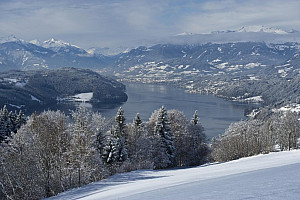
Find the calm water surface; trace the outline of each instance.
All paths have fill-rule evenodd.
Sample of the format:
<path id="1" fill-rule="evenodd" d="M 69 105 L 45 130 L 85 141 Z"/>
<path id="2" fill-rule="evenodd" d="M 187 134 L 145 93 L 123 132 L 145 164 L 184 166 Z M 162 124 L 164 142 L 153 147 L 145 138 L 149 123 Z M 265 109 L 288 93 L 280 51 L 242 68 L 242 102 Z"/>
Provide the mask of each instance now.
<path id="1" fill-rule="evenodd" d="M 148 120 L 152 113 L 163 105 L 168 109 L 176 109 L 183 112 L 189 120 L 191 119 L 195 110 L 198 110 L 198 115 L 208 137 L 211 138 L 219 134 L 223 133 L 226 128 L 233 122 L 235 122 L 245 118 L 244 115 L 244 110 L 248 108 L 255 107 L 254 105 L 240 103 L 227 101 L 216 97 L 212 95 L 206 95 L 185 93 L 183 89 L 164 85 L 151 85 L 132 83 L 125 83 L 127 91 L 126 92 L 128 96 L 128 101 L 120 105 L 97 108 L 93 108 L 94 111 L 98 111 L 105 117 L 114 117 L 119 107 L 121 105 L 124 110 L 127 123 L 132 122 L 136 115 L 136 113 L 139 113 L 143 120 Z"/>

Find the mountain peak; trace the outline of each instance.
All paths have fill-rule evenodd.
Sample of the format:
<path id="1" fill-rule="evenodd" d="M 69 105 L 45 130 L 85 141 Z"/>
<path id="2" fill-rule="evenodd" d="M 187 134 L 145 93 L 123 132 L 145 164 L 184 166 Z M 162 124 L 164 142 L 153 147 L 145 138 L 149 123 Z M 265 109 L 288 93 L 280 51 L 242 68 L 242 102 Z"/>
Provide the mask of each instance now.
<path id="1" fill-rule="evenodd" d="M 48 45 L 53 46 L 53 45 L 58 46 L 70 46 L 70 44 L 61 40 L 57 40 L 53 38 L 50 39 L 43 42 L 44 45 Z"/>
<path id="2" fill-rule="evenodd" d="M 277 34 L 288 34 L 292 32 L 281 29 L 272 27 L 269 27 L 257 25 L 255 26 L 245 26 L 233 32 L 261 32 Z"/>
<path id="3" fill-rule="evenodd" d="M 269 33 L 273 34 L 286 35 L 288 34 L 298 32 L 294 30 L 289 30 L 289 31 L 278 28 L 264 26 L 262 25 L 254 25 L 252 26 L 244 26 L 241 28 L 233 30 L 219 31 L 214 31 L 210 33 L 212 34 L 229 33 L 264 33 Z"/>
<path id="4" fill-rule="evenodd" d="M 67 42 L 61 41 L 63 40 L 58 40 L 54 38 L 50 38 L 50 39 L 43 42 L 42 43 L 41 45 L 45 48 L 51 48 L 55 50 L 59 50 L 61 48 L 71 47 L 79 49 L 81 49 L 81 48 L 75 45 L 73 45 Z"/>
<path id="5" fill-rule="evenodd" d="M 0 43 L 13 42 L 24 42 L 24 40 L 17 38 L 15 35 L 11 34 L 13 35 L 9 35 L 9 36 L 5 38 L 4 36 L 4 38 L 0 38 Z"/>

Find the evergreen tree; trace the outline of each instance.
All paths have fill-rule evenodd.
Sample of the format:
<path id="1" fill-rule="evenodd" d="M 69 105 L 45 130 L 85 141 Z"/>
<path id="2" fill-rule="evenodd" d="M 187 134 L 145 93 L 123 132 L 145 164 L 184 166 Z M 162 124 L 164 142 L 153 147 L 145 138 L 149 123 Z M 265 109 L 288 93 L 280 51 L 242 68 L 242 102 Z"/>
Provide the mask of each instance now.
<path id="1" fill-rule="evenodd" d="M 136 117 L 134 122 L 136 127 L 141 127 L 142 125 L 142 121 L 138 112 L 136 115 Z"/>
<path id="2" fill-rule="evenodd" d="M 118 153 L 118 146 L 117 142 L 114 137 L 106 136 L 109 138 L 106 140 L 106 144 L 104 144 L 101 148 L 101 156 L 104 162 L 108 164 L 112 164 L 116 162 L 117 161 Z"/>
<path id="3" fill-rule="evenodd" d="M 188 149 L 188 153 L 186 156 L 186 165 L 199 165 L 204 163 L 207 161 L 207 157 L 209 153 L 209 148 L 207 144 L 206 143 L 207 138 L 203 127 L 199 122 L 198 114 L 196 110 L 195 112 L 192 119 L 189 124 L 188 123 L 186 130 L 187 128 L 188 145 L 189 143 Z"/>
<path id="4" fill-rule="evenodd" d="M 26 120 L 21 110 L 20 109 L 20 113 L 18 114 L 15 112 L 10 111 L 10 113 L 7 109 L 5 105 L 1 110 L 0 108 L 0 143 L 5 140 L 6 140 L 9 136 L 10 138 L 12 133 L 16 133 L 17 131 L 21 126 L 21 125 L 25 124 Z"/>
<path id="5" fill-rule="evenodd" d="M 24 114 L 23 113 L 21 109 L 18 114 L 15 114 L 16 117 L 15 118 L 16 122 L 15 120 L 15 131 L 13 132 L 16 132 L 20 127 L 26 123 L 26 119 Z"/>
<path id="6" fill-rule="evenodd" d="M 120 107 L 115 118 L 115 125 L 113 129 L 113 135 L 115 138 L 117 142 L 117 152 L 118 152 L 117 156 L 117 160 L 118 162 L 122 162 L 126 160 L 128 158 L 127 147 L 126 149 L 127 138 L 126 127 L 124 113 L 123 109 Z"/>
<path id="7" fill-rule="evenodd" d="M 162 106 L 160 110 L 159 111 L 157 119 L 154 130 L 154 134 L 157 139 L 156 142 L 156 148 L 154 151 L 154 168 L 156 169 L 160 169 L 170 167 L 174 167 L 175 165 L 175 148 L 173 140 L 174 140 L 173 133 L 171 130 L 167 113 L 166 109 Z"/>
<path id="8" fill-rule="evenodd" d="M 199 124 L 198 123 L 198 119 L 199 121 L 198 116 L 198 112 L 196 109 L 192 119 L 192 123 L 195 125 Z"/>

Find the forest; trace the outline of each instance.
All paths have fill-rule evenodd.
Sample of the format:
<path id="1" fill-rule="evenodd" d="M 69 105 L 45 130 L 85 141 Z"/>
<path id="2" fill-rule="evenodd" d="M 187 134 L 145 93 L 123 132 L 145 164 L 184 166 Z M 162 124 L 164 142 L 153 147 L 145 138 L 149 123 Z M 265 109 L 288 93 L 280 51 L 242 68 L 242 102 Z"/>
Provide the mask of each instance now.
<path id="1" fill-rule="evenodd" d="M 300 146 L 300 131 L 299 114 L 295 112 L 274 112 L 266 117 L 258 119 L 250 118 L 248 120 L 232 123 L 225 132 L 209 141 L 199 120 L 197 110 L 190 120 L 181 112 L 177 110 L 167 110 L 164 106 L 154 111 L 148 121 L 142 121 L 138 113 L 132 122 L 126 120 L 124 111 L 120 107 L 114 118 L 106 119 L 99 114 L 91 112 L 85 108 L 80 107 L 69 116 L 60 111 L 45 111 L 39 114 L 34 113 L 26 118 L 22 112 L 9 112 L 5 106 L 0 111 L 0 197 L 4 199 L 40 199 L 56 195 L 64 191 L 106 178 L 114 174 L 141 169 L 150 169 L 159 170 L 169 168 L 196 166 L 210 162 L 221 162 L 233 160 L 249 156 L 277 151 L 296 149 Z"/>
<path id="2" fill-rule="evenodd" d="M 187 119 L 182 112 L 175 110 L 167 110 L 163 107 L 154 111 L 148 122 L 143 122 L 138 113 L 132 123 L 126 123 L 124 112 L 120 107 L 114 119 L 106 119 L 99 114 L 90 112 L 84 108 L 78 108 L 70 117 L 59 111 L 45 111 L 39 114 L 35 113 L 28 117 L 20 123 L 16 123 L 18 118 L 25 119 L 22 113 L 17 118 L 10 115 L 5 106 L 0 111 L 0 128 L 1 132 L 0 155 L 0 195 L 5 199 L 39 199 L 52 196 L 69 189 L 100 180 L 114 174 L 139 169 L 162 169 L 166 168 L 201 165 L 209 161 L 209 148 L 204 130 L 198 119 L 197 111 L 191 120 Z M 10 124 L 18 124 L 18 131 L 10 128 Z"/>

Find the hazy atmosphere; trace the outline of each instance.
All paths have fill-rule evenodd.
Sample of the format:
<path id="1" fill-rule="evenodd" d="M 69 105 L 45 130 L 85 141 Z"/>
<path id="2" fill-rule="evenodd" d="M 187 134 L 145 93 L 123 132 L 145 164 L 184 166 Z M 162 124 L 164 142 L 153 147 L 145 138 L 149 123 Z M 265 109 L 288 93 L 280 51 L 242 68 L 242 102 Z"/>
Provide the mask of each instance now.
<path id="1" fill-rule="evenodd" d="M 300 43 L 300 0 L 68 0 L 0 0 L 0 200 L 22 200 L 26 199 L 69 200 L 115 199 L 138 200 L 216 199 L 229 200 L 259 199 L 264 200 L 300 199 Z"/>
<path id="2" fill-rule="evenodd" d="M 143 1 L 137 0 L 104 0 L 100 1 L 88 0 L 80 0 L 68 1 L 54 0 L 50 1 L 40 0 L 25 0 L 27 1 L 15 0 L 10 1 L 0 0 L 0 37 L 4 37 L 13 34 L 20 38 L 27 40 L 39 39 L 40 40 L 45 40 L 53 37 L 62 40 L 78 45 L 84 48 L 93 47 L 106 47 L 129 46 L 150 43 L 155 40 L 168 36 L 179 34 L 183 32 L 194 33 L 207 33 L 218 30 L 237 29 L 243 26 L 256 25 L 262 25 L 287 29 L 300 29 L 300 1 L 296 0 L 287 0 L 283 2 L 279 0 L 270 0 L 266 1 L 256 0 L 245 1 L 235 0 L 215 0 L 211 1 L 205 0 L 184 1 L 174 0 L 165 0 L 161 1 L 153 0 L 147 0 Z"/>

